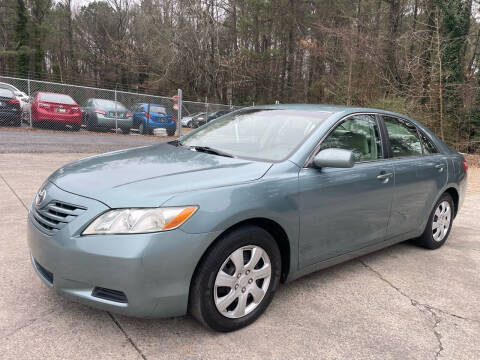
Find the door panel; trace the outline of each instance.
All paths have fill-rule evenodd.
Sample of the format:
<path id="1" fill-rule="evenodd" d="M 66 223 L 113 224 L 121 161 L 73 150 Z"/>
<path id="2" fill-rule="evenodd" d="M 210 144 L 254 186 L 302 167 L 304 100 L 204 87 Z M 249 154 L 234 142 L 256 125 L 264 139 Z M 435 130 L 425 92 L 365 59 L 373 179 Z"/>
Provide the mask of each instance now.
<path id="1" fill-rule="evenodd" d="M 393 174 L 393 166 L 380 161 L 369 163 L 358 164 L 350 169 L 324 169 L 320 170 L 311 168 L 302 170 L 299 178 L 300 192 L 300 266 L 306 266 L 365 246 L 385 239 L 394 185 L 393 176 L 385 179 L 377 179 L 378 175 Z"/>
<path id="2" fill-rule="evenodd" d="M 311 167 L 302 169 L 299 174 L 300 242 L 300 267 L 307 266 L 317 262 L 355 250 L 385 239 L 390 212 L 394 183 L 394 173 L 392 164 L 387 160 L 383 160 L 383 148 L 379 128 L 374 115 L 358 114 L 350 117 L 339 123 L 320 144 L 319 149 L 338 148 L 352 151 L 357 162 L 352 168 L 324 168 L 320 169 Z"/>
<path id="3" fill-rule="evenodd" d="M 423 134 L 419 132 L 415 125 L 404 119 L 383 115 L 383 120 L 390 140 L 392 157 L 391 162 L 394 167 L 395 175 L 395 187 L 388 233 L 389 237 L 399 235 L 418 230 L 421 225 L 425 222 L 429 215 L 433 204 L 447 180 L 447 162 L 443 155 L 435 154 L 436 150 L 433 144 Z"/>
<path id="4" fill-rule="evenodd" d="M 389 236 L 394 236 L 417 230 L 422 223 L 428 218 L 433 204 L 447 180 L 447 162 L 441 154 L 431 156 L 408 158 L 393 160 L 395 175 L 395 187 L 391 215 L 388 232 Z"/>

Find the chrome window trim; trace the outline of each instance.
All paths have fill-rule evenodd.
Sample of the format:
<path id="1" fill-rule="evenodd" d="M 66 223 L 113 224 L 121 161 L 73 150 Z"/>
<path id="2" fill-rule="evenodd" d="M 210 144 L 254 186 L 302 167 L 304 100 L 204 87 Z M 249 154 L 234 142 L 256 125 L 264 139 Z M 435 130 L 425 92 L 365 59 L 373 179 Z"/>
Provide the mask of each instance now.
<path id="1" fill-rule="evenodd" d="M 386 160 L 390 158 L 385 157 L 384 150 L 384 140 L 382 136 L 382 132 L 379 124 L 376 115 L 381 114 L 376 112 L 359 112 L 357 113 L 353 113 L 346 115 L 334 123 L 329 130 L 318 142 L 305 161 L 302 167 L 303 169 L 310 168 L 313 158 L 317 152 L 320 147 L 322 143 L 339 124 L 340 123 L 347 120 L 350 117 L 361 115 L 372 115 L 377 126 L 382 146 L 382 158 L 373 160 L 368 160 L 356 162 L 355 161 L 354 166 L 358 164 L 368 163 Z"/>

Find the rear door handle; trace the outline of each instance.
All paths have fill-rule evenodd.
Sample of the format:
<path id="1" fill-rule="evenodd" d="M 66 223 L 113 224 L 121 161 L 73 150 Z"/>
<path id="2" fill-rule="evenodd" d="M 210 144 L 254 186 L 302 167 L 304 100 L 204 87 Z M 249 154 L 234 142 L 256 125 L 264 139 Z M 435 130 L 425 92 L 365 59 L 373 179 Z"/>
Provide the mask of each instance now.
<path id="1" fill-rule="evenodd" d="M 377 174 L 377 179 L 380 180 L 385 180 L 385 182 L 388 182 L 389 178 L 393 176 L 393 173 L 385 173 L 383 172 L 378 175 Z"/>
<path id="2" fill-rule="evenodd" d="M 435 166 L 435 167 L 439 172 L 443 172 L 445 165 L 446 164 L 438 164 L 436 165 Z"/>

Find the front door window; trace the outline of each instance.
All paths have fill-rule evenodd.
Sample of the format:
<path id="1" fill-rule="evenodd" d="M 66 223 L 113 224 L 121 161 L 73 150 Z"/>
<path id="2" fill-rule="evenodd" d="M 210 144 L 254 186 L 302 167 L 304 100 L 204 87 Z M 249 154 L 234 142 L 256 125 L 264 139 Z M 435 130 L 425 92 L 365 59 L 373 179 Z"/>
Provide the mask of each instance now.
<path id="1" fill-rule="evenodd" d="M 345 120 L 341 123 L 325 138 L 320 147 L 320 150 L 331 148 L 338 148 L 352 151 L 357 162 L 374 160 L 383 158 L 382 145 L 377 124 L 373 115 L 354 115 Z"/>

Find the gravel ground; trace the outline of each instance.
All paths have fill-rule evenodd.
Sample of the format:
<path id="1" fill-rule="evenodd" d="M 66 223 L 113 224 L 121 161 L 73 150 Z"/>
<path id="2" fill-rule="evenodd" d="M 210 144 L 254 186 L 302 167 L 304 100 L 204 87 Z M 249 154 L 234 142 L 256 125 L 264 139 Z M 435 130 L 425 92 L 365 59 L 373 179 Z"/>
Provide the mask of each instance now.
<path id="1" fill-rule="evenodd" d="M 480 168 L 469 169 L 469 185 L 466 200 L 458 216 L 446 245 L 437 251 L 429 251 L 414 246 L 407 242 L 313 274 L 280 287 L 269 309 L 256 323 L 235 333 L 219 334 L 206 330 L 188 316 L 159 320 L 144 320 L 124 317 L 89 308 L 61 298 L 43 284 L 31 268 L 26 241 L 26 206 L 46 177 L 62 164 L 87 155 L 70 153 L 30 154 L 0 154 L 0 281 L 0 359 L 79 359 L 88 358 L 111 359 L 400 359 L 480 359 L 480 236 L 479 214 L 480 210 Z"/>

